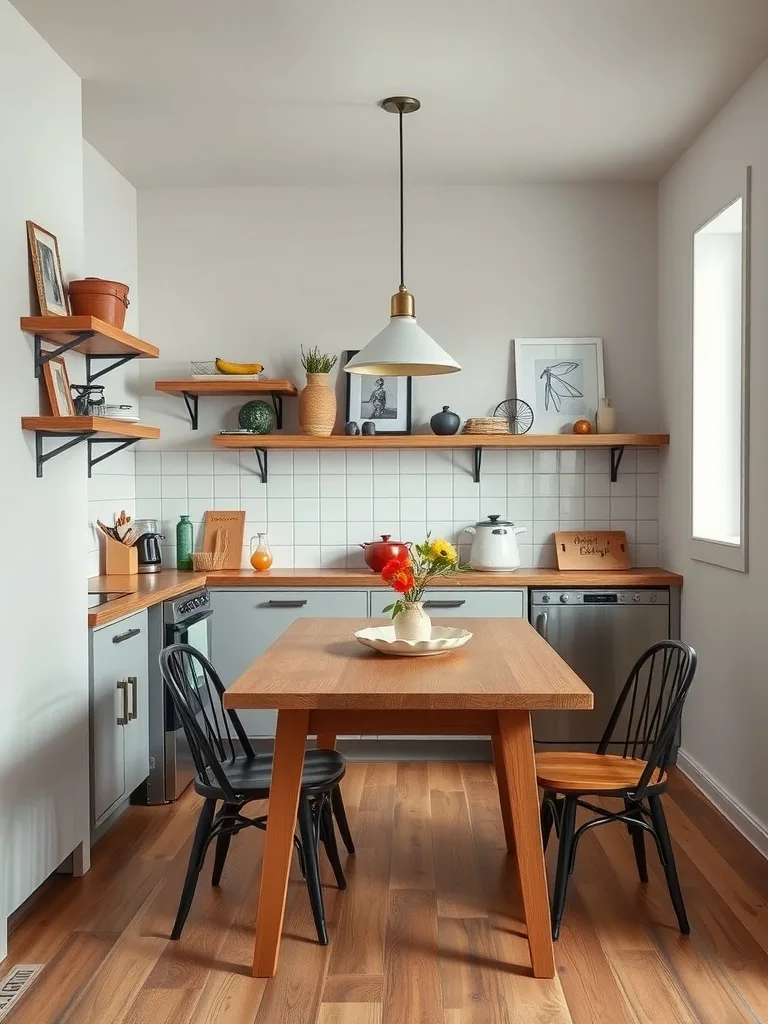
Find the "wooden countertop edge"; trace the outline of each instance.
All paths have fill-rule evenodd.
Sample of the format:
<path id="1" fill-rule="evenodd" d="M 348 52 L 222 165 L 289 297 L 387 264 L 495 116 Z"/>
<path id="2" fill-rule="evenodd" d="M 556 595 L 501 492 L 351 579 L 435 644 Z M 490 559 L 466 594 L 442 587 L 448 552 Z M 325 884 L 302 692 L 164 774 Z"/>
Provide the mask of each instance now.
<path id="1" fill-rule="evenodd" d="M 225 570 L 206 574 L 168 569 L 154 575 L 124 576 L 99 576 L 89 580 L 89 592 L 130 592 L 125 596 L 88 610 L 88 627 L 96 628 L 204 586 L 268 588 L 273 587 L 350 587 L 383 588 L 384 584 L 377 574 L 363 570 L 283 569 L 260 573 L 249 570 Z M 683 576 L 660 568 L 640 568 L 632 570 L 607 572 L 570 571 L 551 569 L 524 569 L 506 573 L 468 572 L 440 582 L 440 588 L 469 586 L 479 588 L 510 587 L 647 587 L 660 586 L 683 587 Z"/>

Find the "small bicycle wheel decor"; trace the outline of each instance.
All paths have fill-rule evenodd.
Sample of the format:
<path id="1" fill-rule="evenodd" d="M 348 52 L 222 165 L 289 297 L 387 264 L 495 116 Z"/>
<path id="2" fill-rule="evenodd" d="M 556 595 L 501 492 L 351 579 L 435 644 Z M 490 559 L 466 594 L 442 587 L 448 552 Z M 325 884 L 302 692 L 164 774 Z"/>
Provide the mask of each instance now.
<path id="1" fill-rule="evenodd" d="M 534 420 L 533 410 L 527 402 L 519 399 L 506 399 L 497 405 L 494 411 L 494 416 L 506 416 L 509 422 L 510 432 L 518 435 L 526 433 L 530 430 Z"/>

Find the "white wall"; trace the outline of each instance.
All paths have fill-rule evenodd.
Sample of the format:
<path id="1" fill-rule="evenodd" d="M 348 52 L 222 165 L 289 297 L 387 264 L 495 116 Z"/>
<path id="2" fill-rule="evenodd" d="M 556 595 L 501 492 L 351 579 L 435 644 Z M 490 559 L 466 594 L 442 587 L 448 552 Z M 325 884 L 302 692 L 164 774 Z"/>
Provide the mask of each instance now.
<path id="1" fill-rule="evenodd" d="M 138 310 L 137 196 L 135 188 L 87 142 L 83 142 L 84 268 L 84 274 L 120 281 L 129 285 L 129 304 L 125 322 L 125 330 L 140 337 Z M 87 576 L 97 575 L 100 570 L 100 538 L 95 525 L 96 519 L 112 523 L 114 512 L 124 509 L 131 516 L 135 516 L 135 455 L 130 447 L 97 465 L 88 484 L 88 539 Z M 104 386 L 107 403 L 129 402 L 138 406 L 137 388 L 139 375 L 136 362 L 131 362 L 96 381 Z"/>
<path id="2" fill-rule="evenodd" d="M 768 107 L 768 62 L 759 69 L 661 183 L 659 194 L 659 363 L 663 428 L 671 431 L 671 449 L 662 476 L 662 557 L 667 565 L 684 573 L 683 637 L 697 649 L 701 662 L 684 720 L 683 749 L 692 771 L 757 843 L 768 853 L 768 797 L 764 751 L 768 709 L 764 639 L 766 628 L 766 588 L 768 584 L 768 537 L 764 525 L 768 511 L 768 465 L 764 456 L 768 429 L 768 409 L 763 394 L 768 372 L 768 290 L 768 137 L 764 115 Z M 753 164 L 751 409 L 749 574 L 730 571 L 690 559 L 692 274 L 692 233 L 743 189 L 746 164 Z M 712 431 L 718 430 L 717 409 L 712 411 Z"/>
<path id="3" fill-rule="evenodd" d="M 505 188 L 416 188 L 407 190 L 407 283 L 415 295 L 420 322 L 464 367 L 462 374 L 414 380 L 414 430 L 447 403 L 464 417 L 485 414 L 512 392 L 511 339 L 516 336 L 603 336 L 607 393 L 616 403 L 619 429 L 653 430 L 657 424 L 656 333 L 656 194 L 654 186 L 517 186 Z M 317 345 L 334 353 L 360 348 L 388 322 L 390 295 L 398 286 L 397 193 L 374 188 L 246 188 L 190 190 L 142 190 L 139 194 L 139 249 L 143 335 L 161 348 L 161 360 L 141 365 L 143 417 L 162 427 L 164 442 L 202 448 L 211 434 L 235 419 L 233 401 L 201 401 L 201 431 L 191 435 L 181 401 L 152 394 L 153 379 L 188 373 L 190 359 L 225 358 L 262 361 L 272 376 L 286 375 L 301 383 L 299 346 Z M 288 401 L 287 430 L 295 423 L 295 402 Z M 343 392 L 339 386 L 340 421 L 343 416 Z"/>
<path id="4" fill-rule="evenodd" d="M 0 723 L 0 956 L 5 955 L 5 919 L 83 839 L 88 846 L 89 822 L 87 763 L 87 663 L 86 598 L 81 579 L 85 557 L 86 461 L 82 446 L 48 464 L 42 480 L 35 478 L 34 437 L 20 431 L 20 416 L 39 413 L 38 385 L 33 376 L 33 340 L 19 331 L 19 316 L 37 310 L 31 298 L 24 222 L 28 217 L 57 234 L 66 278 L 79 276 L 83 268 L 81 107 L 79 80 L 6 0 L 0 0 L 0 136 L 3 156 L 0 165 L 0 335 L 3 339 L 2 373 L 3 399 L 0 403 L 0 475 L 5 491 L 0 502 L 0 530 L 6 583 L 0 625 L 2 712 Z M 72 377 L 80 360 L 68 361 Z"/>

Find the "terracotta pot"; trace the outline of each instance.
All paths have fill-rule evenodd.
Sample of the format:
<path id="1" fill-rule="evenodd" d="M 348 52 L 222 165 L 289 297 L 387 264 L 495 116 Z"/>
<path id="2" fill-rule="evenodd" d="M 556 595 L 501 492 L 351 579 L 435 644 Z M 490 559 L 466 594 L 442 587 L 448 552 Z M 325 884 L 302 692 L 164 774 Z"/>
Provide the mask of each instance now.
<path id="1" fill-rule="evenodd" d="M 390 559 L 403 559 L 407 557 L 411 546 L 411 542 L 403 543 L 390 540 L 390 535 L 381 535 L 381 540 L 359 545 L 364 551 L 364 557 L 367 565 L 375 572 L 380 572 Z"/>
<path id="2" fill-rule="evenodd" d="M 429 615 L 424 611 L 422 602 L 404 602 L 404 609 L 394 617 L 393 622 L 395 637 L 400 640 L 419 641 L 425 641 L 431 639 L 432 625 Z"/>
<path id="3" fill-rule="evenodd" d="M 122 329 L 125 321 L 126 310 L 129 304 L 128 295 L 129 287 L 119 282 L 95 278 L 71 281 L 69 287 L 72 316 L 92 316 Z"/>
<path id="4" fill-rule="evenodd" d="M 327 373 L 307 373 L 307 386 L 299 393 L 298 408 L 299 423 L 302 433 L 312 436 L 331 436 L 334 427 L 336 416 L 336 397 L 334 391 L 329 386 Z"/>

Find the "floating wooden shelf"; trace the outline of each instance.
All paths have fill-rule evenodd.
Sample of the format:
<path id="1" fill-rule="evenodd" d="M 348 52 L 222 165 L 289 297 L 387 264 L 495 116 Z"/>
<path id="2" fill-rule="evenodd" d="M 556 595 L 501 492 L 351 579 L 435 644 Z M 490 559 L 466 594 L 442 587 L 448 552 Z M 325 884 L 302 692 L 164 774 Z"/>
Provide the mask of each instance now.
<path id="1" fill-rule="evenodd" d="M 37 477 L 42 477 L 44 464 L 59 454 L 84 441 L 88 441 L 88 474 L 90 478 L 93 466 L 142 439 L 157 439 L 160 435 L 160 428 L 103 417 L 90 417 L 28 416 L 21 419 L 22 429 L 35 432 Z M 68 437 L 67 442 L 44 454 L 43 439 L 51 437 Z M 114 446 L 101 455 L 93 457 L 93 445 L 110 443 Z"/>
<path id="2" fill-rule="evenodd" d="M 475 435 L 459 434 L 446 436 L 430 435 L 383 435 L 363 436 L 333 435 L 329 437 L 315 437 L 306 435 L 258 434 L 220 434 L 213 437 L 213 446 L 224 448 L 250 448 L 256 451 L 262 482 L 267 480 L 267 454 L 269 449 L 359 449 L 468 448 L 474 450 L 473 479 L 479 482 L 483 448 L 506 449 L 579 449 L 586 448 L 607 449 L 611 450 L 611 481 L 616 482 L 620 462 L 626 447 L 656 448 L 669 446 L 669 434 L 592 434 L 580 435 L 568 434 L 546 435 Z"/>
<path id="3" fill-rule="evenodd" d="M 51 359 L 70 351 L 77 351 L 86 355 L 86 378 L 89 383 L 128 361 L 137 358 L 158 358 L 159 348 L 93 316 L 39 316 L 20 318 L 21 330 L 35 335 L 35 376 L 39 377 L 44 364 Z M 110 366 L 92 373 L 92 360 L 112 359 Z M 53 350 L 43 350 L 43 343 L 56 344 L 57 348 Z"/>
<path id="4" fill-rule="evenodd" d="M 252 396 L 265 395 L 271 396 L 276 418 L 277 430 L 282 428 L 282 397 L 297 397 L 298 389 L 291 381 L 284 379 L 239 380 L 237 375 L 212 375 L 210 380 L 191 379 L 155 382 L 155 390 L 165 393 L 183 397 L 190 417 L 192 430 L 198 429 L 198 402 L 200 397 Z"/>

